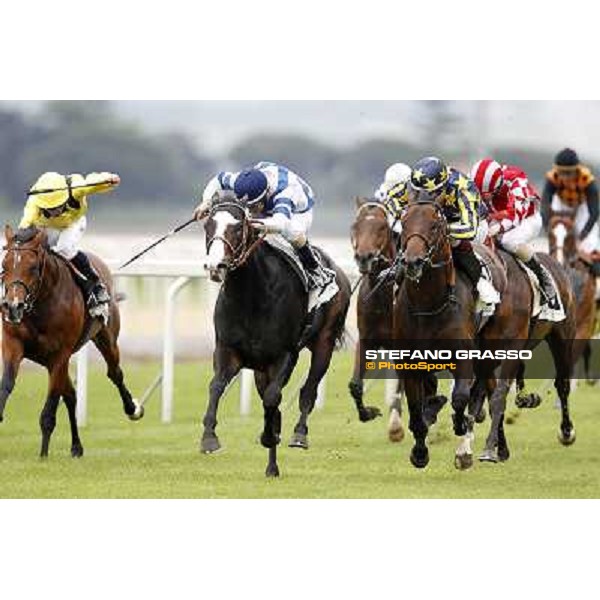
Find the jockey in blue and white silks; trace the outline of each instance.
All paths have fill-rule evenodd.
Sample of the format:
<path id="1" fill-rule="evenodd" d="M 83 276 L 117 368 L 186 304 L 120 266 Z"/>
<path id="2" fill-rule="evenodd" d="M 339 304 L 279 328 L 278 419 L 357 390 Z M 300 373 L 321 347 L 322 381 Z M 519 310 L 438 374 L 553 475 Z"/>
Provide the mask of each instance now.
<path id="1" fill-rule="evenodd" d="M 271 162 L 260 162 L 250 168 L 237 172 L 222 171 L 210 180 L 204 190 L 201 201 L 194 213 L 197 219 L 203 219 L 210 210 L 213 198 L 222 190 L 232 190 L 239 200 L 246 203 L 258 227 L 264 227 L 268 233 L 278 233 L 293 246 L 307 272 L 312 289 L 325 287 L 335 279 L 334 272 L 324 267 L 312 249 L 308 241 L 308 232 L 313 222 L 314 193 L 311 187 L 299 176 L 284 166 Z"/>

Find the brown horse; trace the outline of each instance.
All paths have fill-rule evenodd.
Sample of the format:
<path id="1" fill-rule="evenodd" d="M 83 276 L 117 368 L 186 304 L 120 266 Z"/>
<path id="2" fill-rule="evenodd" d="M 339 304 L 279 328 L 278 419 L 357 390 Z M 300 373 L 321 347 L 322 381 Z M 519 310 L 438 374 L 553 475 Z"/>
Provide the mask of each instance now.
<path id="1" fill-rule="evenodd" d="M 386 211 L 382 203 L 373 200 L 356 198 L 357 211 L 351 229 L 351 239 L 354 255 L 361 277 L 357 301 L 357 322 L 360 340 L 369 340 L 376 343 L 378 348 L 384 348 L 393 338 L 392 324 L 393 318 L 393 295 L 394 279 L 381 283 L 378 278 L 383 268 L 390 266 L 396 257 L 396 240 L 389 223 Z M 356 406 L 361 422 L 367 422 L 381 415 L 381 411 L 376 407 L 363 405 L 365 369 L 361 356 L 360 342 L 356 345 L 354 369 L 349 389 Z M 400 442 L 405 436 L 401 418 L 401 397 L 404 392 L 402 382 L 399 378 L 394 400 L 390 406 L 388 426 L 388 436 L 391 442 Z M 442 396 L 436 396 L 437 380 L 434 375 L 427 377 L 428 407 L 438 404 L 432 412 L 436 414 L 447 399 Z"/>
<path id="2" fill-rule="evenodd" d="M 42 434 L 41 457 L 47 457 L 51 435 L 55 427 L 57 410 L 61 397 L 65 403 L 69 418 L 72 438 L 71 453 L 73 457 L 81 457 L 83 452 L 76 419 L 76 393 L 68 371 L 70 357 L 89 340 L 93 341 L 107 363 L 108 376 L 118 389 L 123 403 L 124 411 L 131 420 L 139 420 L 143 415 L 143 407 L 134 400 L 126 386 L 121 368 L 117 340 L 120 326 L 119 311 L 116 303 L 111 275 L 106 265 L 97 257 L 90 255 L 90 259 L 111 294 L 109 317 L 107 326 L 102 320 L 89 318 L 85 300 L 68 262 L 48 249 L 45 231 L 34 228 L 19 230 L 15 233 L 6 225 L 5 233 L 6 243 L 2 277 L 4 294 L 2 299 L 3 331 L 2 340 L 3 370 L 0 394 L 0 422 L 2 419 L 7 399 L 14 387 L 20 364 L 25 357 L 47 368 L 49 375 L 49 383 L 46 401 L 40 416 L 40 425 Z"/>
<path id="3" fill-rule="evenodd" d="M 591 345 L 589 341 L 594 333 L 597 319 L 596 290 L 596 279 L 585 259 L 578 253 L 574 224 L 572 215 L 555 212 L 550 218 L 548 231 L 550 254 L 562 265 L 566 268 L 574 290 L 577 305 L 576 314 L 577 331 L 575 336 L 577 340 L 589 340 L 574 345 L 574 354 L 573 359 L 575 364 L 583 355 L 585 377 L 588 383 L 595 383 L 590 374 Z"/>
<path id="4" fill-rule="evenodd" d="M 396 256 L 395 248 L 385 209 L 381 203 L 357 198 L 357 210 L 351 230 L 351 241 L 355 258 L 361 277 L 357 302 L 357 321 L 360 340 L 378 340 L 383 345 L 391 336 L 393 293 L 393 280 L 378 286 L 378 276 L 383 268 L 390 265 Z M 349 384 L 349 389 L 356 406 L 360 421 L 367 422 L 381 415 L 381 411 L 376 406 L 365 406 L 363 401 L 364 387 L 364 365 L 360 358 L 360 341 L 356 348 L 353 376 Z M 390 413 L 390 422 L 389 435 L 391 440 L 400 441 L 404 435 L 400 419 L 400 404 L 398 396 Z"/>
<path id="5" fill-rule="evenodd" d="M 558 439 L 565 447 L 575 442 L 575 431 L 569 415 L 568 399 L 570 392 L 570 381 L 573 365 L 573 351 L 576 326 L 575 321 L 575 301 L 570 282 L 564 269 L 548 254 L 538 254 L 537 258 L 551 274 L 558 287 L 566 318 L 558 322 L 543 321 L 531 315 L 534 302 L 533 292 L 528 277 L 512 255 L 500 250 L 498 253 L 504 264 L 508 283 L 503 293 L 501 302 L 480 334 L 480 349 L 509 349 L 514 350 L 533 349 L 544 339 L 547 343 L 552 355 L 555 371 L 554 384 L 559 396 L 561 407 L 561 421 Z M 503 427 L 507 394 L 513 382 L 523 375 L 525 363 L 514 360 L 476 362 L 477 379 L 486 386 L 490 404 L 491 424 L 484 451 L 480 456 L 481 461 L 493 462 L 507 460 L 510 455 Z M 524 395 L 521 399 L 524 406 L 536 406 L 539 402 L 529 402 Z M 517 405 L 522 394 L 523 382 L 517 382 L 518 394 Z M 499 364 L 500 368 L 497 381 L 494 374 Z"/>
<path id="6" fill-rule="evenodd" d="M 476 312 L 475 299 L 468 278 L 461 272 L 454 269 L 447 222 L 440 207 L 435 202 L 419 201 L 409 204 L 402 218 L 401 259 L 404 275 L 394 302 L 393 332 L 395 341 L 419 340 L 432 347 L 448 348 L 475 349 L 478 330 L 480 323 Z M 474 369 L 472 361 L 458 361 L 452 373 L 454 380 L 452 399 L 454 433 L 462 439 L 455 453 L 455 466 L 460 469 L 470 468 L 473 462 L 473 422 L 481 407 L 469 405 Z M 430 462 L 426 440 L 428 424 L 424 416 L 426 401 L 425 378 L 420 375 L 404 377 L 404 382 L 410 416 L 409 427 L 415 440 L 410 459 L 415 468 L 423 468 Z M 479 251 L 488 257 L 496 289 L 501 290 L 507 285 L 501 268 L 490 252 L 479 246 Z"/>

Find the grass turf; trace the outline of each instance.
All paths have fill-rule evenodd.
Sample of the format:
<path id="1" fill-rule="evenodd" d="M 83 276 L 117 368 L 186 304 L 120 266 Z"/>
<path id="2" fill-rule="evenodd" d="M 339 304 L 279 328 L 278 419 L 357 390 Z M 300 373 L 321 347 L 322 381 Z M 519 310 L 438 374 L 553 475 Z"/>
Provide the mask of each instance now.
<path id="1" fill-rule="evenodd" d="M 346 389 L 351 367 L 350 353 L 336 354 L 328 379 L 326 406 L 321 410 L 315 410 L 309 423 L 310 450 L 289 449 L 286 445 L 297 416 L 297 399 L 291 393 L 304 373 L 304 362 L 291 381 L 284 399 L 283 442 L 279 451 L 280 479 L 268 480 L 263 476 L 268 452 L 256 442 L 262 426 L 262 409 L 254 393 L 251 416 L 240 417 L 237 390 L 234 385 L 222 401 L 218 430 L 224 451 L 207 457 L 198 452 L 199 425 L 206 403 L 211 368 L 207 362 L 177 364 L 174 423 L 168 425 L 160 424 L 158 395 L 150 399 L 143 421 L 131 423 L 123 415 L 118 394 L 105 377 L 102 364 L 92 366 L 89 378 L 89 424 L 80 431 L 86 455 L 80 459 L 70 458 L 70 435 L 65 407 L 61 404 L 48 460 L 38 458 L 40 438 L 38 420 L 46 389 L 46 372 L 32 366 L 22 370 L 0 426 L 0 497 L 37 498 L 57 497 L 80 498 L 384 498 L 563 498 L 600 496 L 600 466 L 597 424 L 600 420 L 600 393 L 582 383 L 572 396 L 571 408 L 578 441 L 566 449 L 557 442 L 559 411 L 553 408 L 554 394 L 547 393 L 540 408 L 516 414 L 515 423 L 505 427 L 512 456 L 508 463 L 493 465 L 476 463 L 470 471 L 456 472 L 452 462 L 457 441 L 451 431 L 449 411 L 446 407 L 429 438 L 431 461 L 426 470 L 415 470 L 407 459 L 413 439 L 409 432 L 401 445 L 387 442 L 385 418 L 367 424 L 360 423 Z M 127 381 L 133 393 L 139 395 L 157 373 L 158 365 L 151 363 L 125 364 Z M 370 388 L 368 403 L 383 406 L 381 381 Z M 488 420 L 476 430 L 475 454 L 481 450 L 489 424 Z"/>

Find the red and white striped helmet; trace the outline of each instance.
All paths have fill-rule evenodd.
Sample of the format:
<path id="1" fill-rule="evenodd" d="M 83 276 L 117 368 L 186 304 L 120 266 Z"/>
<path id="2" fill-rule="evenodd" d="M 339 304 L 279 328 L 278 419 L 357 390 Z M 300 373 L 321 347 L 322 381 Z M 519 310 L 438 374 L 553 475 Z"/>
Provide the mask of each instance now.
<path id="1" fill-rule="evenodd" d="M 483 197 L 489 197 L 499 189 L 503 183 L 503 173 L 502 166 L 497 162 L 490 158 L 485 158 L 474 164 L 471 170 L 470 175 Z"/>

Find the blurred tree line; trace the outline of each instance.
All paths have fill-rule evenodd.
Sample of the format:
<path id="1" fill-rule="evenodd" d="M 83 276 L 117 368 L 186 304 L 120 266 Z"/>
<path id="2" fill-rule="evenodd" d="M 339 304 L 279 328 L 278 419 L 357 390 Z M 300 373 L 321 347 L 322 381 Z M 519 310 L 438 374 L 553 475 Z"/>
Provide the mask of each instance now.
<path id="1" fill-rule="evenodd" d="M 223 168 L 237 169 L 262 160 L 270 160 L 284 164 L 304 177 L 313 187 L 318 197 L 317 233 L 346 233 L 352 215 L 355 195 L 370 196 L 379 184 L 388 165 L 400 161 L 410 164 L 425 154 L 439 153 L 450 163 L 465 169 L 474 158 L 472 143 L 449 103 L 424 101 L 419 132 L 412 141 L 388 138 L 371 139 L 347 148 L 329 145 L 301 135 L 257 134 L 241 141 L 221 157 L 209 156 L 195 140 L 191 140 L 183 133 L 151 134 L 116 114 L 108 101 L 54 101 L 46 103 L 38 113 L 30 116 L 0 103 L 0 207 L 12 217 L 20 211 L 29 187 L 41 173 L 51 170 L 62 172 L 117 171 L 123 179 L 117 197 L 126 202 L 128 220 L 113 202 L 98 202 L 94 207 L 94 214 L 101 213 L 106 224 L 140 221 L 139 215 L 145 215 L 144 224 L 175 218 L 188 213 L 203 186 L 212 174 Z M 545 171 L 552 165 L 554 153 L 524 148 L 502 148 L 488 152 L 502 162 L 517 164 L 525 169 L 534 183 L 541 187 Z"/>
<path id="2" fill-rule="evenodd" d="M 20 207 L 24 202 L 27 190 L 44 171 L 54 171 L 62 173 L 101 171 L 118 172 L 122 178 L 118 198 L 150 209 L 172 203 L 191 203 L 192 196 L 197 195 L 198 186 L 215 168 L 214 162 L 203 154 L 181 133 L 149 135 L 137 126 L 120 118 L 114 113 L 110 101 L 53 101 L 45 104 L 38 114 L 26 116 L 16 110 L 0 106 L 0 197 L 5 207 Z"/>

